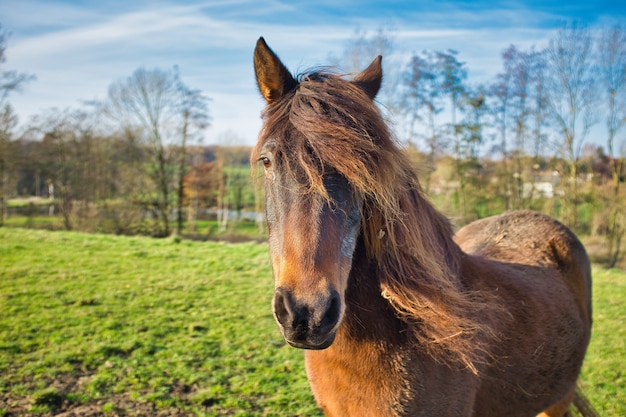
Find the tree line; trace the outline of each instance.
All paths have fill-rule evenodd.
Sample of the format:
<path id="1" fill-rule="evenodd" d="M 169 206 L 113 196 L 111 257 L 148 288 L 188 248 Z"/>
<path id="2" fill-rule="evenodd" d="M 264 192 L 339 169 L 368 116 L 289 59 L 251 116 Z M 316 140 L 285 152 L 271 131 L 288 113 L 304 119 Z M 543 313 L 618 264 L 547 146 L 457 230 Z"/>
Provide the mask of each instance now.
<path id="1" fill-rule="evenodd" d="M 208 207 L 218 207 L 220 229 L 226 228 L 230 211 L 240 211 L 246 206 L 254 205 L 254 193 L 249 182 L 248 157 L 250 149 L 235 146 L 199 147 L 204 130 L 210 126 L 209 99 L 203 92 L 189 87 L 181 78 L 177 67 L 168 70 L 139 68 L 129 76 L 111 83 L 105 101 L 87 103 L 80 109 L 51 109 L 33 118 L 21 134 L 16 135 L 17 118 L 7 97 L 34 78 L 26 73 L 2 71 L 1 96 L 3 113 L 0 125 L 0 226 L 7 219 L 8 199 L 18 196 L 45 196 L 50 213 L 61 217 L 64 229 L 71 230 L 102 231 L 123 234 L 141 233 L 161 237 L 193 229 L 199 212 Z M 0 63 L 5 61 L 6 31 L 0 34 Z M 225 133 L 225 141 L 235 144 L 231 133 Z M 28 206 L 25 211 L 36 209 Z"/>
<path id="2" fill-rule="evenodd" d="M 524 50 L 512 44 L 501 53 L 502 70 L 489 81 L 477 84 L 468 79 L 469 69 L 455 50 L 414 52 L 391 76 L 391 89 L 383 92 L 382 102 L 397 128 L 404 133 L 401 139 L 415 155 L 424 188 L 437 199 L 437 194 L 446 194 L 441 203 L 462 225 L 477 218 L 513 209 L 533 209 L 545 211 L 559 219 L 579 233 L 604 237 L 607 264 L 614 266 L 622 255 L 622 246 L 626 225 L 626 201 L 623 188 L 625 178 L 626 134 L 626 28 L 619 24 L 593 29 L 575 22 L 562 25 L 550 38 L 543 50 L 535 47 Z M 393 31 L 381 30 L 372 36 L 358 32 L 343 57 L 344 63 L 360 62 L 363 56 L 393 51 Z"/>
<path id="3" fill-rule="evenodd" d="M 549 212 L 579 233 L 597 237 L 604 243 L 606 264 L 615 265 L 623 255 L 623 238 L 626 230 L 625 161 L 626 145 L 626 29 L 621 24 L 593 29 L 577 23 L 567 23 L 555 31 L 544 48 L 521 49 L 513 44 L 501 53 L 502 71 L 481 85 L 469 80 L 469 69 L 456 50 L 418 52 L 386 69 L 386 83 L 379 99 L 382 111 L 400 133 L 398 137 L 420 171 L 423 185 L 434 201 L 460 224 L 509 209 L 534 209 Z M 262 191 L 250 177 L 247 166 L 247 148 L 234 146 L 202 147 L 199 139 L 210 125 L 209 97 L 183 83 L 177 68 L 167 70 L 139 68 L 127 78 L 111 83 L 106 100 L 75 110 L 52 110 L 33 119 L 22 133 L 16 134 L 17 120 L 8 97 L 29 82 L 33 76 L 9 71 L 0 72 L 0 222 L 6 217 L 8 200 L 18 195 L 51 195 L 66 228 L 84 229 L 95 228 L 120 233 L 146 233 L 160 237 L 182 232 L 185 225 L 192 229 L 200 212 L 209 207 L 216 211 L 221 229 L 227 226 L 230 211 L 262 211 Z M 394 31 L 382 29 L 375 33 L 357 32 L 334 63 L 351 72 L 359 71 L 376 55 L 395 56 Z M 0 34 L 0 65 L 5 59 L 6 32 Z M 237 144 L 233 133 L 224 133 L 224 143 Z"/>

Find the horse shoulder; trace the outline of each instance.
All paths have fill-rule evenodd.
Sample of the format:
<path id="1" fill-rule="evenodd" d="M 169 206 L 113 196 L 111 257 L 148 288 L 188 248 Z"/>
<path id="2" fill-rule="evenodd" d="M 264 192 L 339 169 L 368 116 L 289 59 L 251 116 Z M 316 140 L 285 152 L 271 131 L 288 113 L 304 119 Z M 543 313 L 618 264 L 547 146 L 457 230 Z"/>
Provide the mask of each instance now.
<path id="1" fill-rule="evenodd" d="M 466 369 L 443 366 L 427 355 L 423 355 L 413 346 L 384 345 L 378 341 L 352 343 L 338 336 L 338 340 L 328 349 L 321 351 L 307 351 L 306 356 L 307 375 L 315 398 L 327 417 L 342 416 L 389 417 L 397 417 L 417 415 L 435 415 L 443 417 L 471 416 L 474 405 L 474 399 L 480 383 L 478 377 Z"/>
<path id="2" fill-rule="evenodd" d="M 320 407 L 328 417 L 357 415 L 366 417 L 389 416 L 400 416 L 399 404 L 404 402 L 403 398 L 406 394 L 402 378 L 402 361 L 393 351 L 383 355 L 380 346 L 365 343 L 353 344 L 341 340 L 341 334 L 338 338 L 327 350 L 306 352 L 306 364 L 307 374 L 312 391 Z"/>

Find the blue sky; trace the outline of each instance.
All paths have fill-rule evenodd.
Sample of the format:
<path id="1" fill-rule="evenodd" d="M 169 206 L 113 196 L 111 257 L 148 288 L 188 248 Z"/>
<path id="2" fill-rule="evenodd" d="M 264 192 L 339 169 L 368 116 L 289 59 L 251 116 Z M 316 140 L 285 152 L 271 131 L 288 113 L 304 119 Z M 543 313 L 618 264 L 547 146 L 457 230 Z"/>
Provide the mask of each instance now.
<path id="1" fill-rule="evenodd" d="M 205 144 L 225 142 L 227 137 L 236 138 L 239 143 L 254 144 L 260 125 L 260 112 L 264 104 L 256 90 L 252 65 L 253 48 L 259 36 L 263 36 L 293 72 L 329 63 L 329 55 L 339 56 L 357 29 L 373 33 L 382 27 L 392 27 L 396 54 L 407 54 L 428 50 L 459 50 L 459 59 L 468 64 L 470 81 L 487 80 L 501 70 L 500 52 L 512 43 L 521 48 L 543 47 L 552 33 L 563 21 L 576 19 L 591 26 L 607 24 L 626 20 L 626 1 L 468 1 L 394 1 L 318 0 L 314 1 L 284 0 L 251 1 L 247 0 L 177 1 L 0 0 L 0 24 L 11 33 L 2 70 L 12 69 L 33 74 L 38 78 L 10 99 L 23 123 L 48 108 L 82 107 L 81 100 L 105 99 L 110 83 L 128 76 L 138 67 L 170 69 L 176 64 L 187 86 L 201 90 L 212 99 L 210 106 L 213 124 L 206 134 Z"/>

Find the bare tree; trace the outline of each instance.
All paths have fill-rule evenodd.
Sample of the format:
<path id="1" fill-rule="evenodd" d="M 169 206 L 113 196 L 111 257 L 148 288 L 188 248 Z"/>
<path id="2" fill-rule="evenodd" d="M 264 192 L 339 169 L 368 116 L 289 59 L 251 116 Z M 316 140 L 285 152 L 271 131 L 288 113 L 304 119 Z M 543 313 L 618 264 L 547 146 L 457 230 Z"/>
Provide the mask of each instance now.
<path id="1" fill-rule="evenodd" d="M 391 53 L 393 49 L 393 41 L 390 29 L 380 27 L 373 35 L 364 30 L 356 29 L 352 38 L 348 40 L 344 49 L 340 57 L 331 57 L 331 61 L 339 67 L 351 73 L 356 73 L 368 66 L 377 55 L 387 55 Z"/>
<path id="2" fill-rule="evenodd" d="M 624 207 L 624 202 L 620 195 L 620 176 L 624 167 L 624 160 L 626 156 L 623 152 L 626 141 L 622 140 L 621 146 L 616 141 L 626 125 L 626 28 L 620 24 L 605 29 L 599 39 L 597 48 L 601 80 L 607 102 L 606 124 L 607 128 L 607 150 L 611 160 L 612 192 L 608 200 L 609 211 L 607 222 L 607 246 L 608 258 L 607 263 L 609 267 L 613 267 L 619 262 L 622 240 L 626 231 L 626 211 Z"/>
<path id="3" fill-rule="evenodd" d="M 41 147 L 43 151 L 38 157 L 43 160 L 44 164 L 42 174 L 49 185 L 51 202 L 58 208 L 62 216 L 65 229 L 70 230 L 77 228 L 77 223 L 79 219 L 98 198 L 98 191 L 102 189 L 95 178 L 99 171 L 99 164 L 109 162 L 107 158 L 95 149 L 96 143 L 93 120 L 87 112 L 69 109 L 63 110 L 51 109 L 35 117 L 30 121 L 28 131 L 30 135 L 36 135 L 41 137 Z"/>
<path id="4" fill-rule="evenodd" d="M 220 144 L 216 149 L 216 167 L 218 179 L 217 214 L 218 232 L 223 233 L 228 229 L 229 222 L 232 213 L 237 211 L 236 191 L 238 186 L 239 179 L 235 161 L 235 145 L 242 142 L 240 137 L 234 132 L 229 130 L 220 134 L 218 139 Z"/>
<path id="5" fill-rule="evenodd" d="M 546 92 L 545 52 L 532 50 L 528 55 L 529 61 L 530 82 L 531 86 L 529 90 L 529 94 L 531 119 L 530 124 L 533 164 L 533 170 L 538 163 L 540 156 L 545 149 L 547 141 L 547 136 L 546 129 L 548 125 L 548 102 Z"/>
<path id="6" fill-rule="evenodd" d="M 545 99 L 542 54 L 536 52 L 532 49 L 528 52 L 519 50 L 514 46 L 510 46 L 503 55 L 506 70 L 510 75 L 510 101 L 509 105 L 510 127 L 513 139 L 513 144 L 510 154 L 513 171 L 511 177 L 513 185 L 510 189 L 512 198 L 511 209 L 529 208 L 535 194 L 535 177 L 533 172 L 541 149 L 546 136 L 542 133 L 545 126 L 546 103 Z M 532 154 L 532 158 L 527 157 Z"/>
<path id="7" fill-rule="evenodd" d="M 12 140 L 13 130 L 18 122 L 17 118 L 10 104 L 6 103 L 0 110 L 0 226 L 3 225 L 7 215 L 7 201 L 9 197 L 9 177 L 13 162 L 14 148 Z"/>
<path id="8" fill-rule="evenodd" d="M 518 209 L 525 208 L 523 191 L 523 187 L 525 180 L 525 169 L 524 162 L 526 139 L 528 132 L 527 120 L 529 113 L 529 102 L 528 104 L 530 74 L 529 67 L 528 54 L 513 47 L 508 52 L 509 65 L 512 72 L 512 102 L 511 104 L 514 139 L 514 148 L 512 153 L 514 186 L 513 189 L 513 208 Z"/>
<path id="9" fill-rule="evenodd" d="M 192 90 L 182 82 L 178 74 L 176 74 L 177 85 L 176 86 L 179 95 L 180 105 L 179 110 L 182 123 L 180 133 L 180 140 L 178 147 L 177 197 L 177 225 L 176 232 L 178 235 L 182 234 L 183 222 L 183 210 L 185 178 L 187 171 L 187 148 L 189 140 L 194 138 L 201 139 L 200 133 L 210 125 L 210 119 L 208 111 L 208 98 L 198 90 Z"/>
<path id="10" fill-rule="evenodd" d="M 34 76 L 25 73 L 21 73 L 14 71 L 0 71 L 0 226 L 2 226 L 7 215 L 7 201 L 9 197 L 9 178 L 11 169 L 15 159 L 13 155 L 14 148 L 12 143 L 13 137 L 13 132 L 18 122 L 18 118 L 9 102 L 9 98 L 10 94 L 20 91 L 24 84 L 34 79 Z M 0 27 L 0 65 L 6 61 L 6 43 L 9 35 Z"/>
<path id="11" fill-rule="evenodd" d="M 496 147 L 502 157 L 499 179 L 506 209 L 529 208 L 535 195 L 536 167 L 538 158 L 546 137 L 544 132 L 546 116 L 545 88 L 542 55 L 532 49 L 528 52 L 518 49 L 514 44 L 502 52 L 503 71 L 496 76 L 496 80 L 489 89 L 492 114 L 499 140 Z"/>
<path id="12" fill-rule="evenodd" d="M 488 111 L 485 97 L 486 95 L 485 88 L 479 86 L 474 89 L 464 87 L 462 98 L 464 102 L 461 108 L 465 114 L 464 119 L 454 127 L 458 138 L 455 142 L 455 166 L 457 181 L 459 182 L 458 193 L 461 218 L 464 224 L 473 219 L 479 215 L 469 217 L 468 200 L 471 200 L 474 212 L 480 209 L 479 198 L 482 193 L 481 179 L 481 166 L 478 155 L 478 148 L 483 142 L 483 134 L 484 116 Z M 470 198 L 470 189 L 472 193 Z"/>
<path id="13" fill-rule="evenodd" d="M 0 107 L 4 108 L 8 103 L 8 98 L 11 93 L 20 91 L 25 84 L 35 78 L 33 75 L 25 73 L 20 73 L 16 71 L 0 71 Z M 9 34 L 3 30 L 0 24 L 0 64 L 6 63 L 6 45 Z"/>
<path id="14" fill-rule="evenodd" d="M 560 132 L 563 156 L 567 163 L 565 175 L 566 182 L 563 203 L 562 219 L 568 225 L 574 227 L 578 226 L 577 206 L 580 198 L 580 191 L 578 185 L 578 164 L 581 148 L 591 128 L 596 122 L 596 101 L 594 67 L 591 32 L 586 26 L 575 23 L 562 26 L 550 41 L 546 51 L 547 81 L 547 95 L 551 116 Z"/>
<path id="15" fill-rule="evenodd" d="M 430 190 L 431 176 L 435 168 L 435 161 L 436 153 L 443 148 L 441 127 L 436 122 L 437 116 L 443 111 L 442 82 L 442 75 L 434 55 L 429 52 L 425 52 L 420 55 L 415 55 L 411 58 L 402 75 L 402 90 L 400 98 L 401 102 L 400 107 L 402 112 L 409 120 L 409 142 L 418 134 L 415 130 L 415 124 L 419 122 L 425 124 L 425 132 L 422 133 L 425 139 L 425 145 L 428 150 L 426 161 L 428 166 L 425 171 L 425 189 L 428 194 Z"/>
<path id="16" fill-rule="evenodd" d="M 447 95 L 450 100 L 451 124 L 451 129 L 455 138 L 455 142 L 458 141 L 457 122 L 457 113 L 462 103 L 462 100 L 466 92 L 466 88 L 465 84 L 467 77 L 467 69 L 464 62 L 460 62 L 457 58 L 458 52 L 454 50 L 449 50 L 446 52 L 435 52 L 438 65 L 442 74 L 442 81 L 441 86 L 442 90 L 442 94 Z"/>
<path id="17" fill-rule="evenodd" d="M 356 29 L 353 36 L 347 41 L 344 48 L 339 57 L 331 55 L 330 58 L 331 63 L 344 71 L 355 74 L 361 71 L 369 65 L 376 56 L 380 55 L 384 56 L 383 63 L 385 67 L 385 80 L 377 96 L 377 101 L 384 106 L 380 109 L 390 118 L 388 110 L 393 110 L 394 106 L 394 96 L 398 82 L 398 73 L 393 65 L 390 65 L 394 48 L 394 42 L 393 29 L 389 28 L 381 27 L 373 33 L 364 30 Z"/>
<path id="18" fill-rule="evenodd" d="M 449 99 L 450 122 L 448 126 L 451 138 L 450 142 L 455 164 L 455 178 L 458 183 L 457 191 L 461 212 L 461 216 L 465 221 L 467 214 L 465 200 L 465 180 L 464 176 L 465 166 L 463 159 L 465 146 L 464 141 L 463 123 L 458 123 L 457 115 L 465 103 L 465 98 L 467 94 L 466 82 L 467 76 L 467 69 L 464 63 L 457 59 L 458 52 L 453 50 L 449 50 L 446 52 L 435 52 L 436 60 L 438 68 L 441 74 L 441 91 L 443 96 Z"/>
<path id="19" fill-rule="evenodd" d="M 154 234 L 160 236 L 167 236 L 171 233 L 170 224 L 170 215 L 172 204 L 172 188 L 176 188 L 174 181 L 174 167 L 177 163 L 180 175 L 184 170 L 184 158 L 180 156 L 186 148 L 192 128 L 200 130 L 208 125 L 208 115 L 206 111 L 206 99 L 197 90 L 191 90 L 181 82 L 175 70 L 167 71 L 159 69 L 148 70 L 140 67 L 129 77 L 114 83 L 109 87 L 108 100 L 109 114 L 127 131 L 137 132 L 150 151 L 153 163 L 149 165 L 148 172 L 155 186 L 155 196 L 152 204 L 157 217 L 156 228 Z M 177 145 L 180 151 L 177 159 L 169 149 L 170 145 Z M 177 196 L 182 202 L 182 193 Z M 177 186 L 184 184 L 181 179 Z"/>
<path id="20" fill-rule="evenodd" d="M 512 93 L 511 81 L 513 76 L 508 60 L 509 52 L 515 46 L 511 45 L 502 55 L 504 71 L 496 75 L 496 80 L 490 87 L 489 92 L 491 115 L 499 138 L 499 142 L 495 147 L 500 154 L 502 159 L 500 177 L 505 181 L 501 181 L 503 188 L 501 192 L 507 210 L 511 208 L 512 184 L 512 174 L 509 165 L 509 143 L 508 138 L 510 105 Z"/>

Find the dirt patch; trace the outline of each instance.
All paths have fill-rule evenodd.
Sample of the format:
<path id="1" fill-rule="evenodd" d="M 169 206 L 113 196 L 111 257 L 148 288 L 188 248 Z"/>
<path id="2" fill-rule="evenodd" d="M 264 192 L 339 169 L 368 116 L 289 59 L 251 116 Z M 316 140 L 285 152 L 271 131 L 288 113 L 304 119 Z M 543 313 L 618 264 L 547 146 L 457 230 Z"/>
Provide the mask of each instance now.
<path id="1" fill-rule="evenodd" d="M 74 407 L 70 407 L 66 410 L 62 410 L 54 415 L 58 417 L 92 417 L 105 415 L 108 416 L 124 416 L 141 417 L 145 416 L 168 417 L 181 417 L 188 416 L 189 413 L 173 409 L 158 410 L 155 405 L 147 402 L 141 402 L 130 400 L 128 394 L 119 394 L 104 400 L 98 400 L 85 404 L 78 405 Z"/>
<path id="2" fill-rule="evenodd" d="M 99 416 L 122 417 L 182 417 L 189 416 L 189 412 L 173 409 L 159 409 L 153 404 L 148 402 L 131 400 L 128 394 L 119 394 L 103 399 L 99 399 L 80 404 L 63 399 L 57 404 L 52 403 L 47 405 L 50 411 L 43 411 L 33 412 L 37 405 L 32 398 L 11 398 L 0 394 L 0 409 L 5 411 L 4 417 L 21 417 L 37 415 L 43 417 L 55 416 L 60 417 L 94 417 Z M 37 404 L 40 406 L 45 404 Z"/>
<path id="3" fill-rule="evenodd" d="M 129 393 L 114 394 L 104 398 L 91 400 L 86 402 L 77 400 L 83 386 L 87 384 L 93 374 L 82 372 L 61 375 L 51 382 L 47 389 L 35 392 L 25 397 L 18 397 L 5 393 L 0 393 L 0 412 L 4 412 L 3 417 L 16 417 L 35 416 L 48 417 L 52 416 L 71 417 L 94 417 L 98 416 L 117 417 L 179 417 L 190 416 L 189 412 L 171 408 L 157 408 L 155 404 L 150 402 L 131 399 Z M 23 381 L 30 385 L 28 381 Z"/>

